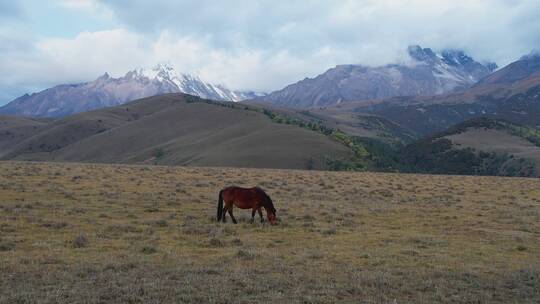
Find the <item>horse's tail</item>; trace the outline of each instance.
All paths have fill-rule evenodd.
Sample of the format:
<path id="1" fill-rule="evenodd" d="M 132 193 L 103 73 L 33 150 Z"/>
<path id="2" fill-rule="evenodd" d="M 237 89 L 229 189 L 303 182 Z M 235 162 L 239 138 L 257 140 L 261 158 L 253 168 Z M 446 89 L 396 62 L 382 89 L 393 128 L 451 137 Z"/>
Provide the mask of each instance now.
<path id="1" fill-rule="evenodd" d="M 223 191 L 222 189 L 219 193 L 218 203 L 217 208 L 217 221 L 219 222 L 222 217 L 223 207 L 223 197 L 222 195 Z"/>

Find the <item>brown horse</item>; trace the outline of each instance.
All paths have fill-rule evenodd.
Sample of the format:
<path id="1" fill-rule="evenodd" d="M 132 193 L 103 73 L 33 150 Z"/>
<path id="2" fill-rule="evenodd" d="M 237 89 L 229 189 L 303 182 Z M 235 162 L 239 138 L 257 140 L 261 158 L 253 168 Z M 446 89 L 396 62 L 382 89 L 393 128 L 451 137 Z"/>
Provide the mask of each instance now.
<path id="1" fill-rule="evenodd" d="M 244 188 L 232 186 L 224 189 L 219 192 L 219 196 L 217 210 L 217 221 L 221 221 L 226 222 L 226 213 L 228 212 L 234 224 L 238 223 L 237 222 L 233 214 L 233 206 L 235 205 L 242 209 L 252 209 L 252 215 L 251 222 L 254 222 L 255 213 L 257 210 L 263 223 L 263 217 L 261 208 L 265 208 L 268 220 L 273 226 L 276 222 L 276 210 L 270 197 L 259 187 L 248 188 Z"/>

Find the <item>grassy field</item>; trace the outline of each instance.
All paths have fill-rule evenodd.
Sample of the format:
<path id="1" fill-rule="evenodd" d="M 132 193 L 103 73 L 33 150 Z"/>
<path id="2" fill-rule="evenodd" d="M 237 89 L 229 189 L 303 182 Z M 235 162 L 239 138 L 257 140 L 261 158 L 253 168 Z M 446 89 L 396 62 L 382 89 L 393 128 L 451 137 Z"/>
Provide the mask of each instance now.
<path id="1" fill-rule="evenodd" d="M 0 303 L 367 303 L 540 303 L 540 179 L 329 172 L 276 170 L 45 163 L 0 162 Z M 218 190 L 232 184 L 243 186 L 261 185 L 274 200 L 280 221 L 277 226 L 248 222 L 251 212 L 235 209 L 240 224 L 214 222 Z"/>

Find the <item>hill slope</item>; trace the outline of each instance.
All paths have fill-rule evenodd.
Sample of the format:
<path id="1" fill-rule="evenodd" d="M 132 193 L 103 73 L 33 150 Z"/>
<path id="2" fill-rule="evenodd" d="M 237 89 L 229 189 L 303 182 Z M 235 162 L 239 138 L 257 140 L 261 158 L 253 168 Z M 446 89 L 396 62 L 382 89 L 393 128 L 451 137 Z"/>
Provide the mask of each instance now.
<path id="1" fill-rule="evenodd" d="M 527 176 L 540 176 L 540 132 L 532 128 L 520 126 L 504 121 L 485 118 L 481 118 L 462 123 L 453 127 L 446 131 L 425 139 L 420 140 L 405 147 L 400 153 L 401 161 L 408 167 L 408 171 L 414 172 L 431 173 L 488 175 Z"/>
<path id="2" fill-rule="evenodd" d="M 25 139 L 31 135 L 36 133 L 48 124 L 43 121 L 21 117 L 16 117 L 0 115 L 0 151 L 4 151 L 14 146 Z"/>
<path id="3" fill-rule="evenodd" d="M 0 158 L 5 159 L 96 162 L 119 163 L 141 163 L 148 162 L 160 164 L 211 166 L 228 166 L 307 169 L 305 168 L 325 168 L 325 157 L 336 158 L 348 158 L 351 152 L 346 146 L 324 135 L 300 127 L 272 122 L 266 115 L 241 104 L 212 102 L 192 96 L 181 94 L 169 94 L 142 99 L 120 106 L 83 113 L 56 120 L 37 130 L 15 145 L 0 150 Z"/>

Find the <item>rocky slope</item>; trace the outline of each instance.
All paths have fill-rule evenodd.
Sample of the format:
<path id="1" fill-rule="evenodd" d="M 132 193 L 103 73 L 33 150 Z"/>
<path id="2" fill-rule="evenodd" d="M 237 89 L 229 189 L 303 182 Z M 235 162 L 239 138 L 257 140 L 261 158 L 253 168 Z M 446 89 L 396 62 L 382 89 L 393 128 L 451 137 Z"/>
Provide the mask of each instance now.
<path id="1" fill-rule="evenodd" d="M 59 85 L 31 95 L 26 94 L 12 101 L 5 106 L 0 108 L 0 113 L 10 115 L 45 117 L 58 117 L 105 107 L 118 105 L 136 99 L 167 93 L 185 93 L 213 100 L 236 101 L 254 97 L 255 93 L 232 91 L 220 85 L 214 85 L 204 82 L 198 77 L 186 74 L 177 73 L 172 66 L 165 64 L 160 64 L 150 69 L 138 69 L 128 72 L 125 76 L 118 78 L 113 78 L 106 73 L 102 76 L 91 82 L 76 84 L 67 84 Z"/>
<path id="2" fill-rule="evenodd" d="M 366 103 L 361 102 L 349 104 L 347 108 L 341 110 L 376 114 L 395 122 L 402 126 L 415 131 L 420 135 L 429 135 L 443 130 L 455 124 L 478 117 L 485 116 L 502 119 L 540 129 L 540 54 L 531 54 L 520 59 L 497 71 L 465 91 L 457 93 L 427 97 L 397 97 L 378 102 Z"/>
<path id="3" fill-rule="evenodd" d="M 488 75 L 497 67 L 494 63 L 482 64 L 476 61 L 462 51 L 454 50 L 446 50 L 440 53 L 436 53 L 431 49 L 418 46 L 412 46 L 407 49 L 410 59 L 407 63 L 399 64 L 391 64 L 379 67 L 370 67 L 359 65 L 339 65 L 314 78 L 308 78 L 262 97 L 258 99 L 282 106 L 300 108 L 318 107 L 338 104 L 342 102 L 386 98 L 396 96 L 425 96 L 453 92 L 470 87 L 482 78 Z"/>

